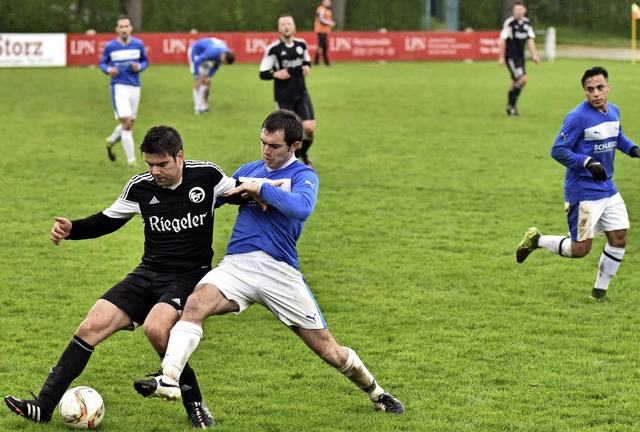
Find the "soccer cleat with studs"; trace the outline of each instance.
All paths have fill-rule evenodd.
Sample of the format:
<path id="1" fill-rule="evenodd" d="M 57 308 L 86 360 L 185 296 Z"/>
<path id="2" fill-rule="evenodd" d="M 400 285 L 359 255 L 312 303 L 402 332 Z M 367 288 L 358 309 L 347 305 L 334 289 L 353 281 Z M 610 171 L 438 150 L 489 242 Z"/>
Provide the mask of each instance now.
<path id="1" fill-rule="evenodd" d="M 190 402 L 184 404 L 186 410 L 190 421 L 192 425 L 196 428 L 204 429 L 210 427 L 215 426 L 215 422 L 214 419 L 206 405 L 203 401 L 199 402 Z"/>
<path id="2" fill-rule="evenodd" d="M 526 232 L 523 238 L 516 248 L 516 259 L 518 263 L 524 262 L 528 255 L 536 249 L 538 248 L 538 242 L 541 236 L 540 231 L 535 227 L 530 227 Z"/>
<path id="3" fill-rule="evenodd" d="M 47 411 L 33 395 L 35 399 L 31 400 L 22 400 L 9 395 L 4 398 L 4 400 L 7 406 L 16 414 L 37 423 L 46 423 L 50 421 L 53 415 Z"/>
<path id="4" fill-rule="evenodd" d="M 379 410 L 383 411 L 386 413 L 401 415 L 405 413 L 405 410 L 403 405 L 398 399 L 394 397 L 389 393 L 385 392 L 372 401 L 378 411 Z"/>
<path id="5" fill-rule="evenodd" d="M 181 398 L 181 391 L 179 386 L 176 382 L 162 374 L 160 374 L 151 379 L 145 380 L 136 380 L 134 383 L 134 387 L 137 392 L 144 397 L 158 397 L 167 400 L 177 400 Z"/>

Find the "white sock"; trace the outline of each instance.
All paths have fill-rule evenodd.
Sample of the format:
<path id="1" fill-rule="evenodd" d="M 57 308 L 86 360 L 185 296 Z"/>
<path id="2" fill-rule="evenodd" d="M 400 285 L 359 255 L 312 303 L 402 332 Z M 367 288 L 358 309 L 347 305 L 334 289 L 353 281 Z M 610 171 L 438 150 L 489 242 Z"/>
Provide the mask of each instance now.
<path id="1" fill-rule="evenodd" d="M 200 85 L 198 88 L 198 97 L 200 106 L 203 110 L 208 108 L 208 106 L 205 95 L 207 90 L 207 86 L 205 85 Z"/>
<path id="2" fill-rule="evenodd" d="M 570 238 L 562 236 L 542 235 L 538 241 L 538 247 L 546 249 L 553 253 L 558 254 L 565 257 L 572 257 L 571 246 L 572 243 Z"/>
<path id="3" fill-rule="evenodd" d="M 133 138 L 132 131 L 122 130 L 121 134 L 121 138 L 122 144 L 128 163 L 132 163 L 136 161 L 136 157 L 134 151 L 134 142 Z"/>
<path id="4" fill-rule="evenodd" d="M 374 378 L 363 363 L 355 351 L 350 348 L 346 347 L 348 351 L 348 357 L 344 366 L 337 370 L 353 382 L 360 388 L 366 392 L 372 401 L 384 393 L 384 389 L 377 384 Z"/>
<path id="5" fill-rule="evenodd" d="M 163 374 L 177 382 L 179 382 L 180 377 L 185 366 L 190 356 L 196 349 L 203 335 L 203 331 L 201 327 L 196 324 L 185 321 L 178 321 L 170 332 L 170 336 L 166 352 L 162 362 Z"/>
<path id="6" fill-rule="evenodd" d="M 194 108 L 194 112 L 197 112 L 201 110 L 201 104 L 199 98 L 199 94 L 198 89 L 194 88 L 193 91 Z"/>
<path id="7" fill-rule="evenodd" d="M 604 248 L 604 250 L 600 258 L 598 269 L 598 273 L 594 287 L 594 288 L 607 290 L 610 282 L 617 272 L 624 255 L 626 249 L 622 248 L 614 247 L 607 243 Z"/>
<path id="8" fill-rule="evenodd" d="M 122 126 L 121 124 L 118 124 L 114 129 L 112 133 L 108 138 L 109 143 L 111 144 L 115 144 L 121 138 Z"/>

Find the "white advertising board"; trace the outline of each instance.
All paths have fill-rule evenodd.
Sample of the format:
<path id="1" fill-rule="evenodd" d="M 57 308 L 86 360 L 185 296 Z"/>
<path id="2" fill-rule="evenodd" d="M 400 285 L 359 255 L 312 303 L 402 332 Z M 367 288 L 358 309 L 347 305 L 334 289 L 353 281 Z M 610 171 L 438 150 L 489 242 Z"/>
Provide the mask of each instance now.
<path id="1" fill-rule="evenodd" d="M 0 67 L 43 67 L 66 66 L 66 34 L 62 33 L 42 34 L 18 33 L 0 33 Z"/>

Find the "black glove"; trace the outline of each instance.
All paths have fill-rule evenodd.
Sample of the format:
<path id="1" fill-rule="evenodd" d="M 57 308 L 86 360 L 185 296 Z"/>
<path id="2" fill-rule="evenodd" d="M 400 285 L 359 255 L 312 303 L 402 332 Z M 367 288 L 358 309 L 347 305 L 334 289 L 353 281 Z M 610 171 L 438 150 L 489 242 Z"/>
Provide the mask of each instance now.
<path id="1" fill-rule="evenodd" d="M 630 149 L 629 154 L 631 157 L 640 158 L 640 147 L 636 146 L 635 146 Z"/>
<path id="2" fill-rule="evenodd" d="M 592 158 L 587 162 L 586 167 L 591 173 L 595 181 L 599 183 L 607 180 L 607 174 L 605 169 L 603 165 L 595 159 Z"/>

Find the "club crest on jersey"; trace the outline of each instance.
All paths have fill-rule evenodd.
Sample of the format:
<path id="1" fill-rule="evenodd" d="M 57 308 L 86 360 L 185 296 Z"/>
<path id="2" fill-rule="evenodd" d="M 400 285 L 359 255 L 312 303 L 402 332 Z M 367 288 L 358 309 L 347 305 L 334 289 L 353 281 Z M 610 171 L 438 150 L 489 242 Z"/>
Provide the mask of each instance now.
<path id="1" fill-rule="evenodd" d="M 199 203 L 203 201 L 205 197 L 205 193 L 203 189 L 200 187 L 193 187 L 189 192 L 189 199 L 194 203 Z"/>

